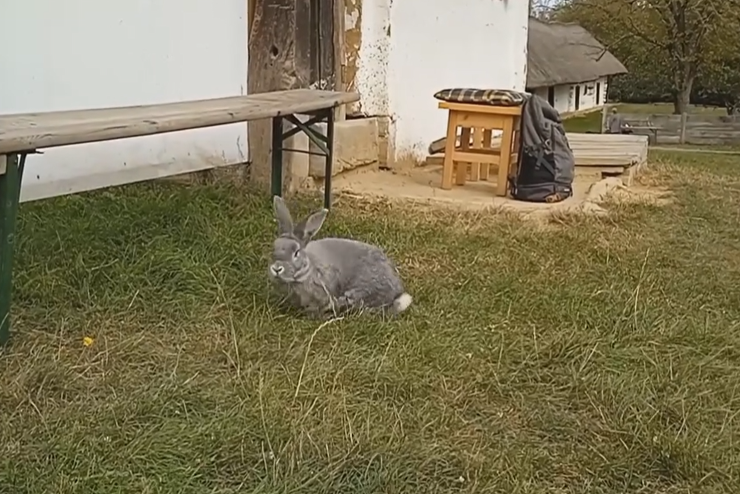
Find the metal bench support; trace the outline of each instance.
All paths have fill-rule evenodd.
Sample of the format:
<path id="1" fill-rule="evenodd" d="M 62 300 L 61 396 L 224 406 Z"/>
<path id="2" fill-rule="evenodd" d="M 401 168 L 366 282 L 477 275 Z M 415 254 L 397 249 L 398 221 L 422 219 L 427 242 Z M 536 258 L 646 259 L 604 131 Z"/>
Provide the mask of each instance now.
<path id="1" fill-rule="evenodd" d="M 13 154 L 9 155 L 0 155 L 0 345 L 4 345 L 9 340 L 11 325 L 10 309 L 12 294 L 13 255 L 15 244 L 15 235 L 16 221 L 19 204 L 22 176 L 26 158 L 26 154 Z"/>
<path id="2" fill-rule="evenodd" d="M 283 151 L 294 152 L 325 157 L 324 198 L 324 208 L 331 209 L 331 187 L 334 140 L 334 107 L 310 113 L 309 119 L 303 123 L 294 115 L 280 115 L 272 119 L 272 166 L 271 181 L 272 195 L 282 196 L 283 188 Z M 309 139 L 322 152 L 318 153 L 307 150 L 290 149 L 284 147 L 285 140 L 299 133 L 303 132 Z M 326 122 L 326 131 L 325 135 L 314 126 L 321 122 Z M 285 130 L 284 121 L 292 124 L 292 128 Z"/>

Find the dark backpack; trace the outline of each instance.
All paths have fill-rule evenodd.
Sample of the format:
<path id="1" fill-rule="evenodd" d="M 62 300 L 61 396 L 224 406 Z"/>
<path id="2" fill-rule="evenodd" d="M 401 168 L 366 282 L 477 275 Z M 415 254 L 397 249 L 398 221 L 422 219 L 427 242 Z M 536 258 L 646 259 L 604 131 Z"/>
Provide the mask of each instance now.
<path id="1" fill-rule="evenodd" d="M 575 170 L 575 161 L 559 114 L 547 101 L 537 95 L 530 95 L 523 107 L 522 112 L 520 135 L 520 148 L 518 152 L 518 165 L 516 173 L 511 180 L 511 192 L 514 199 L 531 202 L 559 202 L 573 196 L 572 184 Z"/>

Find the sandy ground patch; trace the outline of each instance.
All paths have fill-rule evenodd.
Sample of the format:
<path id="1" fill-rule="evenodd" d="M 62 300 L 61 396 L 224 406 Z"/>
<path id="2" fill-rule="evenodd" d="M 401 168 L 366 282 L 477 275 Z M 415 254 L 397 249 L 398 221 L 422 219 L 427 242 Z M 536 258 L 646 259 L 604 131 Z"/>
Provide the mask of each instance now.
<path id="1" fill-rule="evenodd" d="M 342 193 L 362 197 L 380 197 L 392 200 L 396 199 L 454 208 L 474 210 L 485 210 L 490 209 L 536 217 L 575 212 L 593 214 L 603 214 L 606 210 L 599 204 L 613 197 L 624 202 L 654 202 L 665 198 L 667 191 L 654 190 L 645 186 L 637 185 L 627 188 L 619 177 L 611 177 L 600 180 L 577 178 L 574 183 L 574 196 L 560 203 L 554 204 L 529 203 L 495 196 L 495 181 L 468 182 L 465 186 L 456 186 L 450 191 L 440 189 L 441 177 L 441 166 L 424 166 L 401 172 L 382 170 L 367 170 L 359 169 L 340 175 L 334 179 L 334 188 Z"/>

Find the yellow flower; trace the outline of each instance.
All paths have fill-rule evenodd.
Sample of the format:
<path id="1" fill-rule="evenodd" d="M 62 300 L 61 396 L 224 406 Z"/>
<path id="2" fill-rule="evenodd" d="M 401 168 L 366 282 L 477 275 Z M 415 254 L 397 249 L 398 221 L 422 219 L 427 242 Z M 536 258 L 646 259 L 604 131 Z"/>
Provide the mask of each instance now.
<path id="1" fill-rule="evenodd" d="M 89 347 L 94 343 L 94 339 L 86 336 L 86 337 L 83 338 L 83 344 L 85 347 Z"/>

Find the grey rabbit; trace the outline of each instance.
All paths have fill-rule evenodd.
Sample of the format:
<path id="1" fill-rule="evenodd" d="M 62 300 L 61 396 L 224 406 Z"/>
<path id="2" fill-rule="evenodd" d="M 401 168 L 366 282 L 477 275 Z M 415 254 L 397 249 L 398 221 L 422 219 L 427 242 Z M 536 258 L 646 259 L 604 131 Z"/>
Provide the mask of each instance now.
<path id="1" fill-rule="evenodd" d="M 273 282 L 285 291 L 293 304 L 315 317 L 322 317 L 357 309 L 378 309 L 395 315 L 407 310 L 413 299 L 405 290 L 394 264 L 379 247 L 351 239 L 333 238 L 313 239 L 324 223 L 328 210 L 324 209 L 314 213 L 295 226 L 290 213 L 282 197 L 274 196 L 273 201 L 279 236 L 274 242 L 272 261 L 269 267 L 269 275 Z"/>

